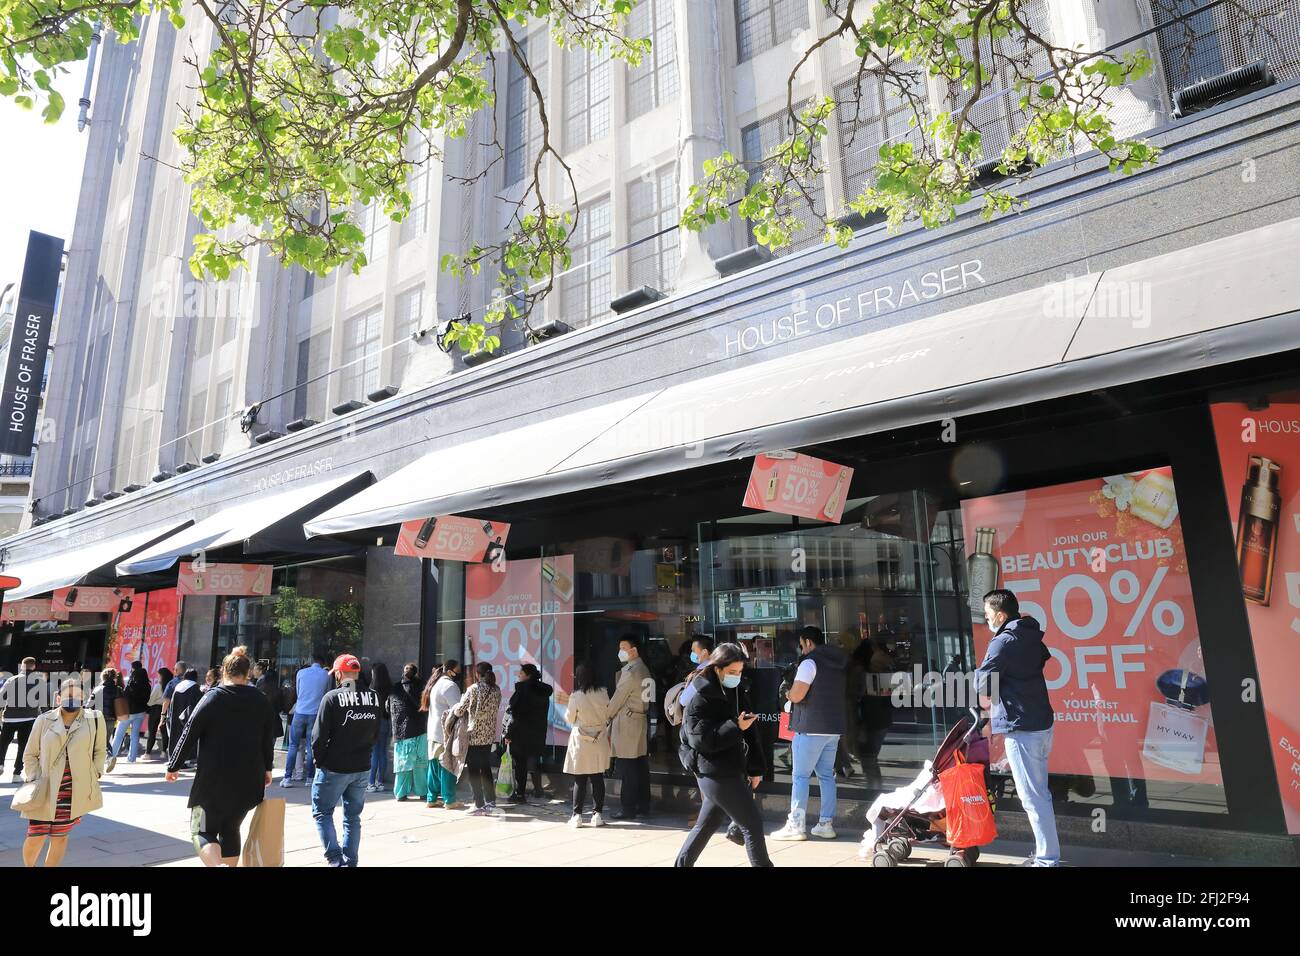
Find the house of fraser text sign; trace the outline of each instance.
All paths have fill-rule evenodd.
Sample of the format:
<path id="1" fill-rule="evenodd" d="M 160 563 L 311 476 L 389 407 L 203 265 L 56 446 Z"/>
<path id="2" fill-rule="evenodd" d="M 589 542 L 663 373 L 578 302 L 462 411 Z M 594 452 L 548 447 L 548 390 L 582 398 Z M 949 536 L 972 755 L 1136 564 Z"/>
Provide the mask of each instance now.
<path id="1" fill-rule="evenodd" d="M 3 427 L 0 431 L 0 453 L 23 457 L 32 454 L 43 377 L 55 306 L 64 243 L 61 239 L 33 231 L 29 235 L 27 253 L 16 306 L 0 401 L 3 417 Z"/>
<path id="2" fill-rule="evenodd" d="M 726 356 L 739 355 L 827 330 L 836 327 L 906 309 L 937 298 L 943 298 L 986 284 L 982 259 L 973 259 L 922 270 L 895 281 L 866 287 L 841 290 L 841 294 L 805 297 L 795 291 L 789 308 L 756 320 L 751 320 L 728 327 L 725 331 Z"/>

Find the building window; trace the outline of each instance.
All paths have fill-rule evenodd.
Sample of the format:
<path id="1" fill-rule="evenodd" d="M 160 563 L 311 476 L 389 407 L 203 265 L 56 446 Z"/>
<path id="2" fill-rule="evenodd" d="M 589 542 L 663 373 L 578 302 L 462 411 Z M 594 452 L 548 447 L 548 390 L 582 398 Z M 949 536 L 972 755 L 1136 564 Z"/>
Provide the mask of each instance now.
<path id="1" fill-rule="evenodd" d="M 575 230 L 570 241 L 573 269 L 562 278 L 562 320 L 573 326 L 583 325 L 608 312 L 610 302 L 611 264 L 609 254 L 612 239 L 610 202 L 608 196 L 584 204 L 579 212 Z"/>
<path id="2" fill-rule="evenodd" d="M 412 337 L 420 328 L 423 317 L 423 285 L 418 285 L 397 296 L 394 329 L 394 342 L 392 366 L 392 382 L 401 385 L 411 384 L 405 381 L 411 367 L 411 361 L 417 344 Z"/>
<path id="3" fill-rule="evenodd" d="M 665 292 L 674 286 L 679 255 L 677 230 L 672 228 L 678 221 L 676 164 L 671 164 L 628 185 L 629 242 L 633 244 L 629 252 L 629 286 L 634 289 L 645 284 Z"/>
<path id="4" fill-rule="evenodd" d="M 329 348 L 330 342 L 329 331 L 324 331 L 300 341 L 297 353 L 296 388 L 294 394 L 294 419 L 310 418 L 317 421 L 324 420 L 328 393 Z"/>
<path id="5" fill-rule="evenodd" d="M 376 308 L 347 320 L 344 327 L 344 340 L 341 360 L 342 370 L 339 397 L 342 402 L 351 399 L 365 399 L 366 395 L 379 387 L 380 352 L 383 328 L 383 308 Z"/>
<path id="6" fill-rule="evenodd" d="M 185 435 L 180 443 L 180 450 L 176 457 L 178 461 L 191 461 L 197 463 L 204 453 L 203 446 L 205 418 L 207 411 L 208 390 L 204 389 L 191 397 L 188 420 L 185 429 Z"/>
<path id="7" fill-rule="evenodd" d="M 751 182 L 756 181 L 771 164 L 764 160 L 767 153 L 793 134 L 794 123 L 785 109 L 776 114 L 742 129 L 742 151 L 744 162 L 751 164 Z M 775 251 L 779 255 L 816 245 L 822 240 L 822 227 L 812 212 L 825 215 L 824 186 L 819 174 L 807 188 L 812 198 L 812 208 L 796 185 L 791 185 L 786 201 L 788 207 L 803 226 L 792 233 L 790 245 Z M 794 105 L 796 115 L 808 106 L 807 102 Z M 750 242 L 754 241 L 751 227 Z"/>
<path id="8" fill-rule="evenodd" d="M 667 102 L 677 94 L 679 81 L 676 65 L 675 34 L 671 0 L 640 0 L 633 9 L 628 22 L 627 34 L 635 39 L 650 38 L 652 46 L 638 67 L 627 67 L 627 110 L 629 119 L 635 118 Z"/>
<path id="9" fill-rule="evenodd" d="M 1209 78 L 1262 60 L 1266 61 L 1280 83 L 1300 77 L 1300 8 L 1295 4 L 1223 4 L 1195 13 L 1184 20 L 1176 20 L 1207 4 L 1201 0 L 1163 0 L 1151 3 L 1155 26 L 1167 25 L 1156 34 L 1170 99 L 1179 90 Z M 1253 17 L 1244 12 L 1252 8 L 1259 10 Z"/>
<path id="10" fill-rule="evenodd" d="M 791 39 L 798 30 L 807 27 L 807 6 L 804 0 L 735 0 L 737 31 L 738 61 L 744 62 Z"/>
<path id="11" fill-rule="evenodd" d="M 372 263 L 387 253 L 389 219 L 382 209 L 382 200 L 378 198 L 361 208 L 359 216 L 359 225 L 366 235 L 363 251 L 368 263 Z"/>
<path id="12" fill-rule="evenodd" d="M 520 181 L 531 167 L 541 143 L 541 123 L 530 81 L 511 53 L 507 51 L 509 59 L 506 104 L 506 158 L 505 181 L 508 186 Z M 544 98 L 548 95 L 548 72 L 549 36 L 546 30 L 539 30 L 519 43 Z"/>
<path id="13" fill-rule="evenodd" d="M 1050 68 L 1050 55 L 1017 31 L 994 43 L 984 31 L 980 39 L 981 62 L 991 75 L 983 89 L 963 89 L 960 81 L 949 82 L 949 94 L 953 114 L 958 115 L 972 100 L 977 104 L 971 107 L 967 120 L 981 133 L 981 149 L 983 160 L 998 159 L 1014 134 L 1027 124 L 1027 113 L 1018 106 L 1022 94 L 1014 89 L 1017 71 L 1036 77 Z M 1047 40 L 1052 41 L 1051 17 L 1044 0 L 1034 0 L 1023 5 L 1020 14 L 1032 29 Z M 963 57 L 973 57 L 973 46 L 969 39 L 959 42 Z M 1028 66 L 1020 64 L 1028 56 Z"/>
<path id="14" fill-rule="evenodd" d="M 913 111 L 909 101 L 900 96 L 896 88 L 872 73 L 863 73 L 835 87 L 836 110 L 840 136 L 841 173 L 846 202 L 856 198 L 874 182 L 874 168 L 879 159 L 879 150 L 885 144 L 919 136 L 919 131 L 909 129 L 909 124 Z M 925 101 L 925 78 L 919 74 L 910 74 L 918 85 L 911 88 Z"/>
<path id="15" fill-rule="evenodd" d="M 216 394 L 216 401 L 212 415 L 214 422 L 208 427 L 204 443 L 205 454 L 215 451 L 220 452 L 224 446 L 226 427 L 231 415 L 232 387 L 232 381 L 228 379 L 218 384 Z"/>
<path id="16" fill-rule="evenodd" d="M 408 190 L 411 196 L 411 208 L 400 228 L 400 241 L 404 243 L 425 235 L 428 230 L 428 213 L 430 174 L 429 165 L 425 163 L 413 168 L 408 179 Z"/>
<path id="17" fill-rule="evenodd" d="M 610 127 L 610 64 L 608 50 L 589 50 L 574 46 L 565 53 L 565 87 L 564 94 L 565 144 L 568 149 L 579 148 L 606 134 Z"/>

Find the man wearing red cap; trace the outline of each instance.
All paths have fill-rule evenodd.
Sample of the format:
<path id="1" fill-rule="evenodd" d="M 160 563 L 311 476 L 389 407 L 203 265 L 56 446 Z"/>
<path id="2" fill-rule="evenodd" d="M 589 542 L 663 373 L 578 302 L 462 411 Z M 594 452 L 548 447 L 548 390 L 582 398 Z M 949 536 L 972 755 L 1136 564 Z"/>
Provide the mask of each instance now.
<path id="1" fill-rule="evenodd" d="M 358 685 L 361 669 L 360 661 L 350 653 L 336 657 L 331 673 L 340 685 L 324 694 L 311 735 L 311 742 L 316 771 L 312 786 L 312 811 L 327 860 L 331 866 L 357 866 L 360 840 L 360 816 L 364 805 L 372 752 L 380 730 L 381 706 L 376 691 L 363 689 Z M 342 847 L 339 842 L 334 824 L 334 811 L 341 799 L 344 810 Z"/>

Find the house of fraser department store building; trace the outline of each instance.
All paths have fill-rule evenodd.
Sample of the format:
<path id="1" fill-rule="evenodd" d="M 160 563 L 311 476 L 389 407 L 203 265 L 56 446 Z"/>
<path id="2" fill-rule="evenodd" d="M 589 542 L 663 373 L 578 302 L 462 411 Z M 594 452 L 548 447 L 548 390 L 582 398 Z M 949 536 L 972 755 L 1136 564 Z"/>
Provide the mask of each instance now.
<path id="1" fill-rule="evenodd" d="M 795 630 L 813 622 L 849 651 L 876 641 L 907 675 L 973 667 L 988 639 L 971 583 L 1011 586 L 1046 626 L 1057 727 L 1052 779 L 1067 841 L 1293 863 L 1300 824 L 1300 718 L 1290 700 L 1300 655 L 1300 25 L 1279 16 L 1267 42 L 1204 16 L 1194 57 L 1159 29 L 1140 42 L 1157 53 L 1158 74 L 1119 104 L 1128 131 L 1143 130 L 1165 151 L 1156 169 L 1119 179 L 1088 153 L 1040 169 L 1021 187 L 1028 209 L 987 223 L 970 211 L 939 231 L 866 225 L 845 251 L 805 238 L 791 252 L 720 277 L 717 262 L 749 245 L 736 223 L 696 237 L 671 232 L 622 249 L 672 223 L 694 164 L 724 148 L 757 156 L 779 136 L 791 33 L 815 16 L 817 5 L 642 0 L 637 27 L 658 39 L 655 60 L 636 72 L 551 51 L 545 70 L 584 200 L 573 273 L 544 307 L 561 332 L 535 345 L 508 331 L 501 355 L 473 365 L 409 334 L 482 304 L 491 290 L 437 276 L 437 259 L 505 226 L 488 195 L 518 187 L 509 148 L 535 133 L 534 119 L 505 94 L 507 154 L 483 189 L 460 194 L 445 179 L 477 162 L 459 142 L 416 185 L 417 213 L 400 225 L 363 209 L 374 251 L 361 275 L 319 279 L 255 261 L 227 318 L 215 323 L 172 303 L 190 234 L 183 184 L 167 166 L 176 103 L 187 96 L 178 55 L 185 38 L 152 24 L 138 45 L 106 44 L 47 400 L 59 437 L 37 451 L 35 526 L 6 542 L 4 571 L 24 581 L 6 600 L 110 583 L 160 601 L 190 558 L 273 566 L 269 595 L 183 597 L 177 654 L 202 664 L 243 643 L 287 676 L 317 651 L 349 650 L 397 669 L 406 661 L 491 660 L 507 685 L 530 659 L 557 688 L 552 743 L 565 741 L 562 706 L 581 660 L 612 681 L 619 637 L 636 633 L 661 691 L 679 679 L 683 644 L 698 630 L 747 644 L 759 708 L 774 719 L 781 672 L 795 660 Z M 853 469 L 842 521 L 831 524 L 742 507 L 754 455 L 789 448 Z M 400 523 L 450 513 L 509 523 L 505 568 L 395 555 Z M 958 713 L 919 693 L 893 709 L 875 788 L 910 781 Z M 837 211 L 868 169 L 851 146 L 894 134 L 885 99 L 875 111 L 834 127 L 817 201 Z M 1039 8 L 1055 37 L 1132 36 L 1152 26 L 1148 4 L 1076 4 Z M 1170 115 L 1174 90 L 1265 57 L 1276 82 L 1179 119 Z M 81 660 L 103 656 L 108 617 L 74 612 L 62 624 L 7 624 L 4 649 L 11 657 L 59 632 L 82 633 Z M 655 719 L 650 743 L 657 788 L 667 799 L 688 794 L 670 727 Z M 832 90 L 854 71 L 844 51 L 823 49 L 800 94 Z M 790 761 L 772 718 L 768 809 L 785 804 Z M 855 828 L 871 792 L 856 761 L 840 789 Z M 607 302 L 643 284 L 672 294 L 617 316 Z M 982 106 L 987 143 L 1015 117 Z M 1107 810 L 1106 832 L 1091 831 L 1096 807 Z M 1004 831 L 1022 825 L 1008 796 Z M 237 417 L 261 402 L 247 434 Z"/>

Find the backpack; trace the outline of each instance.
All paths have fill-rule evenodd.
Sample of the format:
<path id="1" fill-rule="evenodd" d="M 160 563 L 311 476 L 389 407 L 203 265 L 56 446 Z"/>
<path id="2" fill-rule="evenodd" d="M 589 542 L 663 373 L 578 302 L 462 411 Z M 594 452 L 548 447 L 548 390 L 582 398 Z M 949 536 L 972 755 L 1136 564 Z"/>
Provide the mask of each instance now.
<path id="1" fill-rule="evenodd" d="M 663 708 L 665 717 L 669 724 L 675 727 L 680 727 L 684 720 L 684 707 L 680 702 L 680 697 L 690 683 L 689 679 L 672 686 L 665 694 Z"/>

